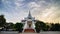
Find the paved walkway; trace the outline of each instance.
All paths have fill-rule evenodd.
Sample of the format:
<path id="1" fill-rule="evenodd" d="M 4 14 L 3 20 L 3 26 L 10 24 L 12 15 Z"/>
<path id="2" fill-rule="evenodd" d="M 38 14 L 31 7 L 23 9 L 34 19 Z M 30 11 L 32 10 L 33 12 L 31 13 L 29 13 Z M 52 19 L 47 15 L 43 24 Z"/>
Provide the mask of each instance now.
<path id="1" fill-rule="evenodd" d="M 0 34 L 18 34 L 18 31 L 1 31 Z"/>
<path id="2" fill-rule="evenodd" d="M 19 33 L 22 34 L 60 34 L 60 32 L 56 32 L 48 31 L 50 32 L 46 32 L 34 33 Z"/>
<path id="3" fill-rule="evenodd" d="M 48 32 L 49 31 L 45 32 L 35 33 L 19 33 L 16 31 L 4 31 L 0 32 L 0 34 L 60 34 L 60 32 L 55 31 L 55 32 L 50 31 Z"/>

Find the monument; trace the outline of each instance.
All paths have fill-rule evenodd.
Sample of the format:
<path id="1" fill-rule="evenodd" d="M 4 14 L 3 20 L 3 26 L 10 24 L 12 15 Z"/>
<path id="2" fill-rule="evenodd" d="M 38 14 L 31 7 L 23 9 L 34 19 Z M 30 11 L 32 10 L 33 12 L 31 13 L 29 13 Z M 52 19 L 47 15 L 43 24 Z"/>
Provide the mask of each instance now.
<path id="1" fill-rule="evenodd" d="M 35 32 L 35 24 L 36 22 L 34 17 L 32 17 L 30 11 L 29 12 L 29 13 L 27 17 L 26 18 L 25 17 L 23 21 L 22 19 L 22 23 L 24 24 L 24 26 L 23 29 L 24 27 L 23 32 Z"/>

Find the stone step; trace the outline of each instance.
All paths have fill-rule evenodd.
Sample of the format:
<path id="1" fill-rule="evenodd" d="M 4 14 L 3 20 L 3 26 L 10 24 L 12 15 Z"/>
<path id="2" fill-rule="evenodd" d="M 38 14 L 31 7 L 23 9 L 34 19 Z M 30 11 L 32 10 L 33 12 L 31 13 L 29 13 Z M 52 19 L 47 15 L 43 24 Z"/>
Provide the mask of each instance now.
<path id="1" fill-rule="evenodd" d="M 30 34 L 30 32 L 34 33 L 35 32 L 34 29 L 25 29 L 24 32 L 29 32 Z"/>

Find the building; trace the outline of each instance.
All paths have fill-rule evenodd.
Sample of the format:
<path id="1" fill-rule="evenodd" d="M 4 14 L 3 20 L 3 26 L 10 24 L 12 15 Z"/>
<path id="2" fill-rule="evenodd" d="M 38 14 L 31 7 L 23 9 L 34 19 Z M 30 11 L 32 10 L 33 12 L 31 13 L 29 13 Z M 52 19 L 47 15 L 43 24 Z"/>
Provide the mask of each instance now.
<path id="1" fill-rule="evenodd" d="M 25 32 L 25 30 L 30 32 L 35 31 L 35 25 L 36 21 L 34 17 L 32 17 L 31 12 L 30 14 L 30 10 L 29 13 L 27 17 L 25 18 L 23 18 L 25 19 L 21 21 L 24 25 L 23 29 L 24 28 L 23 32 Z"/>

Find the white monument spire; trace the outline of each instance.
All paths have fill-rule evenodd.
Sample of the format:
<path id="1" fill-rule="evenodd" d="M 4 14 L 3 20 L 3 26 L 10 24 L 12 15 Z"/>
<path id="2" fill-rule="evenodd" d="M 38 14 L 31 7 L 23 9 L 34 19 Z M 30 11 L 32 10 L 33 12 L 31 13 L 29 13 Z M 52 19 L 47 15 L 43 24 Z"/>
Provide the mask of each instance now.
<path id="1" fill-rule="evenodd" d="M 30 12 L 29 10 L 28 18 L 31 19 L 32 17 Z"/>
<path id="2" fill-rule="evenodd" d="M 28 33 L 28 30 L 33 30 L 35 31 L 35 25 L 33 24 L 37 23 L 33 20 L 35 20 L 34 16 L 33 18 L 31 14 L 29 10 L 28 16 L 25 18 L 26 19 L 21 22 L 24 23 L 24 27 L 22 28 L 24 28 L 23 32 L 25 32 L 27 30 Z M 29 31 L 29 32 L 30 32 L 31 31 Z"/>

